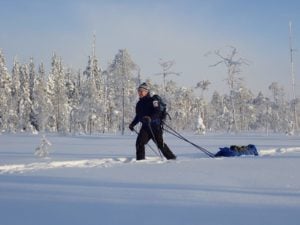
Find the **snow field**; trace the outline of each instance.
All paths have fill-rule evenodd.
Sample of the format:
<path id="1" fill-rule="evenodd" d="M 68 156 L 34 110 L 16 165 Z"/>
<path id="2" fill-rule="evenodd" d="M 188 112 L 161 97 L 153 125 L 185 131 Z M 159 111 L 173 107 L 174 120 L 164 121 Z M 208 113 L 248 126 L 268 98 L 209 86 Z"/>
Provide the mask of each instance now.
<path id="1" fill-rule="evenodd" d="M 9 135 L 0 135 L 0 211 L 3 224 L 9 225 L 26 224 L 30 225 L 41 224 L 145 224 L 173 224 L 210 224 L 252 224 L 298 224 L 300 204 L 300 177 L 299 172 L 300 162 L 300 140 L 296 137 L 276 135 L 272 136 L 256 135 L 209 135 L 201 136 L 186 134 L 187 138 L 216 153 L 218 148 L 234 144 L 239 145 L 256 144 L 261 156 L 257 157 L 250 156 L 244 157 L 211 159 L 193 147 L 171 136 L 166 136 L 165 140 L 178 157 L 176 161 L 162 160 L 147 148 L 147 160 L 138 163 L 134 157 L 135 135 L 67 136 L 48 135 L 47 139 L 52 143 L 49 158 L 41 159 L 34 156 L 34 148 L 39 145 L 41 136 L 27 135 L 23 134 Z"/>

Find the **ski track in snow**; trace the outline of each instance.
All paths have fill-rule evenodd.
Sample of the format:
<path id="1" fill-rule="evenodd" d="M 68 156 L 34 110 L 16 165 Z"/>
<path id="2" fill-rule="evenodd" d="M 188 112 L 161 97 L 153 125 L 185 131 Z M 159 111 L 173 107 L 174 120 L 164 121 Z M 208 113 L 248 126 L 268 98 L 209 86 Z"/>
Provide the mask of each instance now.
<path id="1" fill-rule="evenodd" d="M 262 156 L 271 156 L 276 155 L 283 154 L 287 153 L 300 152 L 300 147 L 293 147 L 289 148 L 278 148 L 263 150 L 259 150 L 259 155 Z"/>
<path id="2" fill-rule="evenodd" d="M 168 160 L 163 160 L 157 157 L 148 157 L 143 161 L 137 161 L 132 157 L 118 157 L 116 158 L 90 159 L 78 160 L 58 161 L 40 162 L 25 164 L 16 164 L 0 165 L 0 174 L 7 174 L 20 173 L 31 172 L 41 170 L 53 169 L 66 168 L 91 168 L 95 167 L 104 168 L 122 164 L 127 163 L 149 163 L 153 164 L 162 163 L 166 162 Z M 271 149 L 259 150 L 259 156 L 274 156 L 283 154 L 287 153 L 300 152 L 300 147 L 293 147 L 291 148 L 275 148 Z"/>
<path id="3" fill-rule="evenodd" d="M 0 165 L 0 174 L 6 174 L 21 173 L 33 171 L 50 169 L 69 168 L 82 168 L 105 167 L 110 167 L 114 165 L 122 164 L 127 163 L 163 163 L 166 161 L 156 157 L 148 157 L 143 161 L 137 161 L 133 158 L 120 157 L 118 158 L 114 158 L 94 159 L 82 160 L 60 161 L 41 162 L 26 164 L 16 164 L 4 165 Z"/>

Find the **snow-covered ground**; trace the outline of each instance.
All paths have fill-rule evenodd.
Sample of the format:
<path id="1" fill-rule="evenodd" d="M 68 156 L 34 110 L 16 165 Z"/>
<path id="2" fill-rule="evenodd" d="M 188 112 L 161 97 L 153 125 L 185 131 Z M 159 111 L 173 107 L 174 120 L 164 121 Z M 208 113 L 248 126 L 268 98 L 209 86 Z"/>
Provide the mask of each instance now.
<path id="1" fill-rule="evenodd" d="M 284 225 L 300 224 L 300 136 L 294 136 L 254 134 L 236 135 L 208 134 L 204 136 L 186 134 L 185 137 L 215 153 L 218 148 L 233 145 L 242 145 L 255 144 L 259 151 L 260 157 L 249 156 L 245 157 L 211 159 L 189 144 L 167 134 L 165 140 L 178 157 L 177 161 L 165 161 L 156 156 L 151 149 L 147 148 L 147 160 L 139 162 L 135 161 L 135 134 L 88 136 L 69 136 L 49 135 L 45 136 L 52 144 L 49 158 L 43 159 L 37 158 L 34 154 L 42 139 L 42 135 L 14 134 L 1 134 L 0 140 L 0 220 L 2 225 L 101 225 L 127 224 L 134 225 L 200 225 L 262 225 L 273 224 Z"/>

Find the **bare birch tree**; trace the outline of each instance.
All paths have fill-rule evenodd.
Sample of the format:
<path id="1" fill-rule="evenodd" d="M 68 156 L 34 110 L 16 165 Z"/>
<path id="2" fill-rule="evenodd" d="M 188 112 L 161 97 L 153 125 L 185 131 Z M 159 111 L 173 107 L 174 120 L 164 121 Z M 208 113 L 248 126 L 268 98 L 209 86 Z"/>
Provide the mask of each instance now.
<path id="1" fill-rule="evenodd" d="M 228 53 L 222 52 L 219 50 L 214 51 L 214 53 L 220 60 L 216 63 L 210 66 L 210 67 L 214 67 L 219 65 L 220 64 L 225 64 L 225 65 L 227 69 L 227 76 L 226 81 L 229 88 L 230 93 L 229 98 L 230 96 L 231 110 L 231 119 L 230 123 L 237 132 L 239 130 L 238 129 L 236 117 L 236 110 L 234 98 L 235 94 L 239 89 L 243 80 L 243 78 L 238 76 L 241 72 L 241 69 L 243 65 L 249 65 L 248 60 L 238 56 L 238 52 L 236 48 L 232 46 L 228 46 Z"/>

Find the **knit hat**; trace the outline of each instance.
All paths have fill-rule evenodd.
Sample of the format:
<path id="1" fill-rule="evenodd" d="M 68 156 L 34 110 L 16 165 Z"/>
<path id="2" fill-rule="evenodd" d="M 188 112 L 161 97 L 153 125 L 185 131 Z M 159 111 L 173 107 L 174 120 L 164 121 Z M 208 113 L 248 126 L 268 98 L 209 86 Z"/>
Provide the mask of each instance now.
<path id="1" fill-rule="evenodd" d="M 143 82 L 145 83 L 140 84 L 138 88 L 138 90 L 143 89 L 147 91 L 151 90 L 150 89 L 150 87 L 146 84 L 148 83 Z"/>

